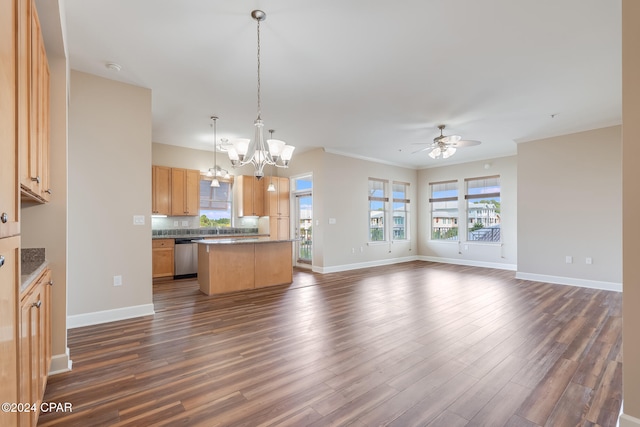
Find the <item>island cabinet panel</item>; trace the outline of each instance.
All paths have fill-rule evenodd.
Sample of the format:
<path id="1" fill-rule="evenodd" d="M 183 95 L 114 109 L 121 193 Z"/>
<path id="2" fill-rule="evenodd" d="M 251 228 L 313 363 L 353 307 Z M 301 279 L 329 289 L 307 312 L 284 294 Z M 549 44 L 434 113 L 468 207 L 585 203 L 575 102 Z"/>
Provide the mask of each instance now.
<path id="1" fill-rule="evenodd" d="M 210 295 L 283 284 L 292 283 L 292 240 L 274 241 L 267 238 L 259 239 L 208 240 L 198 241 L 198 282 L 203 293 Z"/>
<path id="2" fill-rule="evenodd" d="M 270 244 L 255 244 L 255 268 L 256 272 L 255 279 L 255 288 L 281 284 L 292 283 L 292 246 L 291 242 L 275 242 Z"/>
<path id="3" fill-rule="evenodd" d="M 241 245 L 199 245 L 198 258 L 198 279 L 201 291 L 208 295 L 224 293 L 254 288 L 255 267 L 254 262 L 254 244 L 243 244 Z"/>

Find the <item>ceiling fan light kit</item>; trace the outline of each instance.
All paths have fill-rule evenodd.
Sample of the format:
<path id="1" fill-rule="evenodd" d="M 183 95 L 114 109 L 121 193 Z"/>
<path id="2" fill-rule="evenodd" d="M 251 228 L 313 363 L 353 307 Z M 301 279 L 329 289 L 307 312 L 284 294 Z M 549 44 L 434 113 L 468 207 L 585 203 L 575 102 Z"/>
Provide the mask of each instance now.
<path id="1" fill-rule="evenodd" d="M 449 135 L 445 136 L 443 132 L 446 126 L 442 124 L 437 127 L 440 131 L 440 135 L 434 138 L 433 143 L 427 147 L 418 151 L 425 151 L 430 150 L 428 154 L 432 159 L 437 159 L 441 158 L 446 159 L 454 155 L 459 147 L 465 147 L 479 145 L 481 141 L 471 140 L 462 140 L 462 137 L 458 135 Z"/>

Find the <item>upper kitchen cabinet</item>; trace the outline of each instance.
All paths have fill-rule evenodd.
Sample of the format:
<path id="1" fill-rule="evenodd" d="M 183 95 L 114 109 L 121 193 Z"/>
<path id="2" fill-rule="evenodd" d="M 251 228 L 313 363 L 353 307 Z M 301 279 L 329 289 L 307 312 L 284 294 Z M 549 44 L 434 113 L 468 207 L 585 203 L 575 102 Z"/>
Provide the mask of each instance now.
<path id="1" fill-rule="evenodd" d="M 17 4 L 12 2 L 1 2 L 0 7 L 0 71 L 0 123 L 0 238 L 16 235 L 20 233 L 19 224 L 18 158 L 19 132 L 17 126 L 19 119 L 16 108 L 21 93 L 16 83 L 17 77 L 20 73 L 20 61 L 23 55 L 17 56 L 20 38 L 18 30 L 22 28 L 16 19 L 18 8 Z"/>
<path id="2" fill-rule="evenodd" d="M 20 142 L 20 187 L 23 198 L 41 203 L 49 201 L 51 190 L 49 182 L 49 140 L 50 136 L 49 107 L 49 96 L 50 74 L 45 48 L 37 12 L 35 6 L 31 0 L 21 0 L 17 2 L 18 8 L 18 44 L 19 48 L 17 85 L 19 95 L 18 104 L 18 130 Z"/>
<path id="3" fill-rule="evenodd" d="M 177 168 L 171 168 L 171 216 L 197 216 L 199 213 L 199 195 L 200 173 L 198 170 L 183 169 Z"/>
<path id="4" fill-rule="evenodd" d="M 234 185 L 234 198 L 237 217 L 252 216 L 265 216 L 264 189 L 264 179 L 259 180 L 253 176 L 242 175 L 235 178 Z"/>
<path id="5" fill-rule="evenodd" d="M 171 168 L 163 166 L 152 166 L 152 214 L 159 215 L 171 215 Z"/>
<path id="6" fill-rule="evenodd" d="M 265 193 L 265 210 L 267 215 L 271 217 L 275 217 L 279 216 L 288 217 L 290 216 L 290 193 L 289 178 L 285 177 L 274 177 L 270 178 L 264 178 L 267 180 L 265 184 L 266 185 L 273 183 L 276 191 Z"/>

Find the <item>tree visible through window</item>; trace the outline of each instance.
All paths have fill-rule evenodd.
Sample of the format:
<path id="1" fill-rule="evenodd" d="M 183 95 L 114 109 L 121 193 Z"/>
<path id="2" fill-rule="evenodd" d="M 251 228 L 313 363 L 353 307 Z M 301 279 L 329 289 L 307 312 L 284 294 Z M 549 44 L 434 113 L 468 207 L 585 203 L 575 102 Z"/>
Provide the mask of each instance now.
<path id="1" fill-rule="evenodd" d="M 454 180 L 448 181 L 430 183 L 430 192 L 431 196 L 429 200 L 431 207 L 431 240 L 449 240 L 456 241 L 459 239 L 458 234 L 458 220 L 459 216 L 458 203 L 458 182 Z"/>
<path id="2" fill-rule="evenodd" d="M 231 222 L 232 211 L 231 209 L 232 199 L 231 182 L 220 180 L 220 187 L 211 187 L 211 180 L 205 179 L 200 179 L 200 227 L 231 227 Z"/>
<path id="3" fill-rule="evenodd" d="M 488 177 L 475 178 L 465 179 L 467 188 L 465 198 L 467 201 L 467 232 L 469 241 L 476 241 L 501 242 L 501 218 L 500 187 L 499 176 L 490 176 Z"/>

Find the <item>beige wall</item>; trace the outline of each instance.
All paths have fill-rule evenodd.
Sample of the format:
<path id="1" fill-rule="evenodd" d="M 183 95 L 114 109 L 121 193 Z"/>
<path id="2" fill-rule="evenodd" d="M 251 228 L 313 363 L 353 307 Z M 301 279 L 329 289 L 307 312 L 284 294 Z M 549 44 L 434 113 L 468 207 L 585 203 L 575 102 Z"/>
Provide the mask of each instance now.
<path id="1" fill-rule="evenodd" d="M 97 322 L 100 318 L 86 319 L 81 316 L 102 311 L 107 319 L 147 313 L 152 309 L 151 222 L 151 90 L 121 83 L 72 70 L 71 74 L 69 114 L 68 209 L 69 227 L 68 236 L 68 316 Z M 133 215 L 144 215 L 145 225 L 133 225 Z M 123 286 L 113 287 L 114 275 L 122 275 Z"/>
<path id="2" fill-rule="evenodd" d="M 418 199 L 420 215 L 418 222 L 419 229 L 418 238 L 419 243 L 418 252 L 423 258 L 436 261 L 466 264 L 509 269 L 515 269 L 517 258 L 517 224 L 518 220 L 517 203 L 517 158 L 513 156 L 505 157 L 448 166 L 424 169 L 419 172 L 418 177 L 419 195 Z M 464 178 L 499 175 L 501 188 L 501 244 L 474 242 L 467 242 L 464 236 L 460 235 L 460 242 L 446 242 L 430 240 L 430 187 L 428 183 L 451 180 L 457 180 L 460 200 L 459 205 L 459 212 L 461 221 L 465 218 L 466 205 L 464 200 L 465 188 Z"/>
<path id="3" fill-rule="evenodd" d="M 640 241 L 640 169 L 638 162 L 640 155 L 640 25 L 640 3 L 636 0 L 622 0 L 623 84 L 623 158 L 622 162 L 623 174 L 623 312 L 623 390 L 624 412 L 620 421 L 620 427 L 640 426 L 640 341 L 639 337 L 640 321 L 640 268 L 638 243 Z"/>
<path id="4" fill-rule="evenodd" d="M 195 169 L 205 172 L 213 166 L 213 150 L 209 151 L 191 149 L 182 147 L 157 143 L 153 143 L 152 148 L 152 161 L 153 165 L 165 166 L 178 168 Z M 229 171 L 231 175 L 252 174 L 252 171 L 247 167 L 236 169 L 232 169 L 228 156 L 224 153 L 219 152 L 216 159 L 217 165 Z"/>
<path id="5" fill-rule="evenodd" d="M 532 274 L 559 279 L 563 277 L 595 282 L 603 287 L 619 288 L 622 281 L 622 220 L 621 126 L 611 127 L 518 144 L 518 274 Z M 573 264 L 565 263 L 565 256 L 573 256 Z M 586 257 L 592 258 L 593 264 L 586 265 Z"/>

